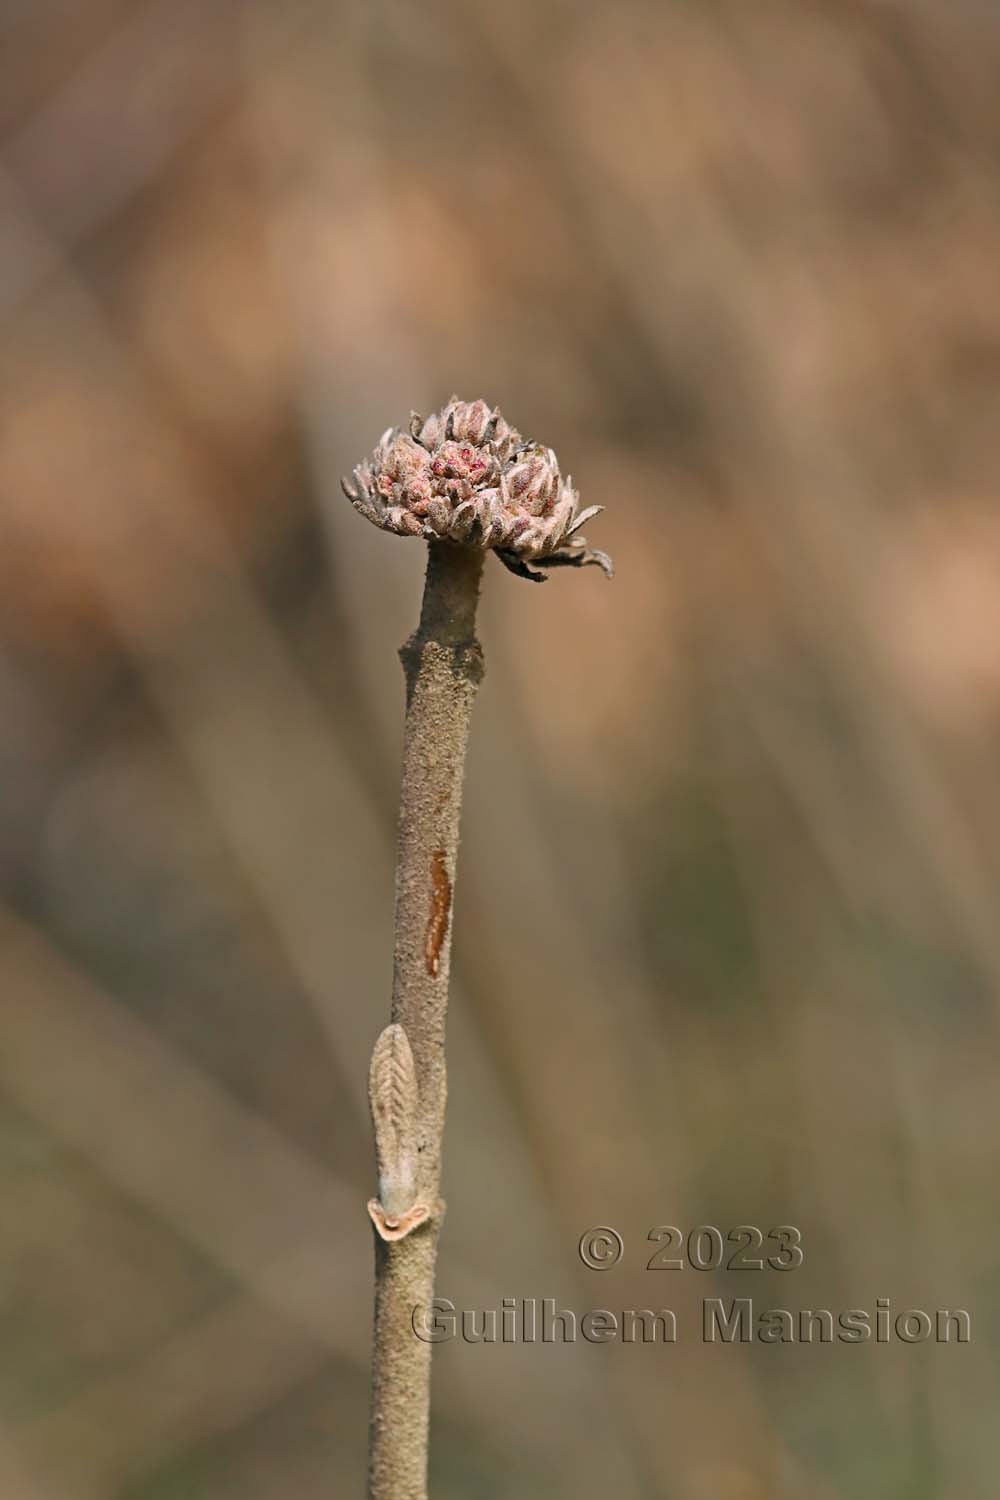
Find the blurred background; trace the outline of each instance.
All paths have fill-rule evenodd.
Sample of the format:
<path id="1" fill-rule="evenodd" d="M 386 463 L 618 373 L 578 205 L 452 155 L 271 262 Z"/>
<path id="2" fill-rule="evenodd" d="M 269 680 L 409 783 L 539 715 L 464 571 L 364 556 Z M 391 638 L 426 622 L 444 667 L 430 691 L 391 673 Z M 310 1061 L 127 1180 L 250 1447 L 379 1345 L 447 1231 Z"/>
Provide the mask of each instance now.
<path id="1" fill-rule="evenodd" d="M 404 699 L 396 650 L 417 619 L 424 551 L 363 524 L 338 487 L 386 427 L 459 394 L 495 401 L 522 431 L 554 446 L 588 503 L 608 506 L 588 536 L 615 556 L 618 577 L 560 572 L 539 589 L 488 563 L 480 632 L 488 661 L 473 728 L 456 915 L 441 1293 L 466 1309 L 549 1295 L 570 1309 L 674 1307 L 682 1330 L 676 1347 L 443 1345 L 436 1351 L 432 1492 L 438 1499 L 984 1500 L 997 1494 L 1000 1289 L 996 1203 L 1000 1050 L 1000 108 L 1000 20 L 986 0 L 657 0 L 616 5 L 189 0 L 6 0 L 0 11 L 0 305 L 4 415 L 0 432 L 0 1493 L 8 1500 L 302 1500 L 363 1493 L 374 1174 L 363 1085 L 371 1046 L 389 1011 L 394 821 Z M 970 1345 L 704 1346 L 698 1336 L 701 1298 L 749 1296 L 762 1307 L 968 1308 Z M 806 1259 L 795 1273 L 646 1272 L 651 1227 L 797 1224 Z M 586 1271 L 575 1247 L 592 1225 L 616 1226 L 627 1249 L 613 1272 Z"/>

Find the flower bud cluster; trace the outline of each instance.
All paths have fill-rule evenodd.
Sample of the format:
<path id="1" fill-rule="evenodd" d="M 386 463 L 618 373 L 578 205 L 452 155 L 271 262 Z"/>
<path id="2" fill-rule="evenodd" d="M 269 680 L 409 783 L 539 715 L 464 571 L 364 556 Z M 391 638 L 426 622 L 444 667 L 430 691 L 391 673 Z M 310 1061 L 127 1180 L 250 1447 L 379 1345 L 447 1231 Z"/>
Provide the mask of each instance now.
<path id="1" fill-rule="evenodd" d="M 371 458 L 359 465 L 343 489 L 357 510 L 375 525 L 398 534 L 493 550 L 512 571 L 537 580 L 545 577 L 527 566 L 529 562 L 542 567 L 595 563 L 611 576 L 613 569 L 608 555 L 588 548 L 578 530 L 603 508 L 595 505 L 579 511 L 577 494 L 568 478 L 562 476 L 553 450 L 523 440 L 498 411 L 481 400 L 466 403 L 454 396 L 442 410 L 424 419 L 414 414 L 406 431 L 388 429 Z"/>

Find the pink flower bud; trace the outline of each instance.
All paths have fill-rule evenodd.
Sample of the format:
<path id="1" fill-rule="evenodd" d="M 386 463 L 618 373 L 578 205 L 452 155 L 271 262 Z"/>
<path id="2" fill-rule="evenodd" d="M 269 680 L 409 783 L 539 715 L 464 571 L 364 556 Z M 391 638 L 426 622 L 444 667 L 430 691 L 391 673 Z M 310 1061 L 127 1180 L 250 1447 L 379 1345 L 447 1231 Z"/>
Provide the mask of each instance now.
<path id="1" fill-rule="evenodd" d="M 424 419 L 414 414 L 407 432 L 389 428 L 371 459 L 357 466 L 351 483 L 343 481 L 344 491 L 357 510 L 376 526 L 396 533 L 495 551 L 508 568 L 522 576 L 540 581 L 545 577 L 527 566 L 529 562 L 542 566 L 597 564 L 611 577 L 614 569 L 606 553 L 588 549 L 578 529 L 603 508 L 597 505 L 579 512 L 577 493 L 561 473 L 553 450 L 523 440 L 496 409 L 481 400 L 465 403 L 454 396 L 442 410 Z"/>

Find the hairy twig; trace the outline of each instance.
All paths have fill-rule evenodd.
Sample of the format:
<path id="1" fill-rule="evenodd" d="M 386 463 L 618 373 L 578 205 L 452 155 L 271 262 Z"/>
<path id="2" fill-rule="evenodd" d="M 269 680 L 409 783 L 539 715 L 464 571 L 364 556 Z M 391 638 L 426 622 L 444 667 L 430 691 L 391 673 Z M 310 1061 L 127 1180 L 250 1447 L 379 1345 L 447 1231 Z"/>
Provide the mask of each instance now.
<path id="1" fill-rule="evenodd" d="M 611 575 L 610 558 L 588 547 L 578 530 L 600 507 L 578 512 L 576 491 L 562 476 L 552 451 L 522 440 L 494 408 L 453 398 L 441 412 L 386 433 L 371 460 L 359 466 L 344 490 L 360 513 L 383 529 L 429 541 L 428 566 L 419 628 L 400 651 L 406 677 L 407 701 L 397 858 L 392 1022 L 376 1041 L 369 1078 L 380 1192 L 368 1205 L 376 1236 L 376 1286 L 368 1500 L 425 1500 L 431 1343 L 416 1336 L 412 1317 L 432 1304 L 436 1251 L 444 1207 L 439 1194 L 446 1093 L 445 1040 L 453 898 L 464 765 L 473 700 L 483 673 L 483 656 L 474 629 L 484 555 L 491 549 L 515 573 L 538 581 L 545 578 L 533 568 L 594 563 Z"/>
<path id="2" fill-rule="evenodd" d="M 473 630 L 484 553 L 436 541 L 430 547 L 420 626 L 401 651 L 407 683 L 407 706 L 398 840 L 392 1025 L 380 1037 L 373 1060 L 371 1095 L 379 1160 L 380 1200 L 369 1205 L 376 1228 L 376 1297 L 370 1441 L 369 1495 L 372 1500 L 420 1500 L 425 1495 L 431 1345 L 415 1337 L 411 1321 L 414 1308 L 428 1306 L 433 1296 L 435 1255 L 443 1206 L 440 1200 L 441 1150 L 446 1098 L 445 1028 L 448 993 L 452 903 L 457 853 L 462 779 L 472 704 L 483 670 L 483 658 Z"/>

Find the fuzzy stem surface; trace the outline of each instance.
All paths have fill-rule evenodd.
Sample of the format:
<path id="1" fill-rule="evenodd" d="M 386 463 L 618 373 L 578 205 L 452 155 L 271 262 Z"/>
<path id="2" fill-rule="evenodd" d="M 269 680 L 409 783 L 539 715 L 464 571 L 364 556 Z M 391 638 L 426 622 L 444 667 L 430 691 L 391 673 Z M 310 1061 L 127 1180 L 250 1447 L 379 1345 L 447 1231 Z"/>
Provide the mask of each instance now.
<path id="1" fill-rule="evenodd" d="M 404 1028 L 412 1050 L 419 1092 L 416 1120 L 416 1200 L 429 1206 L 431 1216 L 405 1237 L 389 1243 L 375 1234 L 375 1308 L 369 1453 L 368 1500 L 426 1500 L 431 1344 L 417 1337 L 412 1324 L 414 1309 L 428 1308 L 433 1298 L 436 1254 L 443 1210 L 440 1198 L 441 1157 L 446 1097 L 445 1033 L 449 983 L 452 914 L 464 766 L 472 706 L 483 671 L 483 655 L 474 631 L 484 553 L 446 542 L 431 542 L 419 626 L 400 651 L 406 682 L 406 711 L 397 849 L 392 1020 Z"/>

